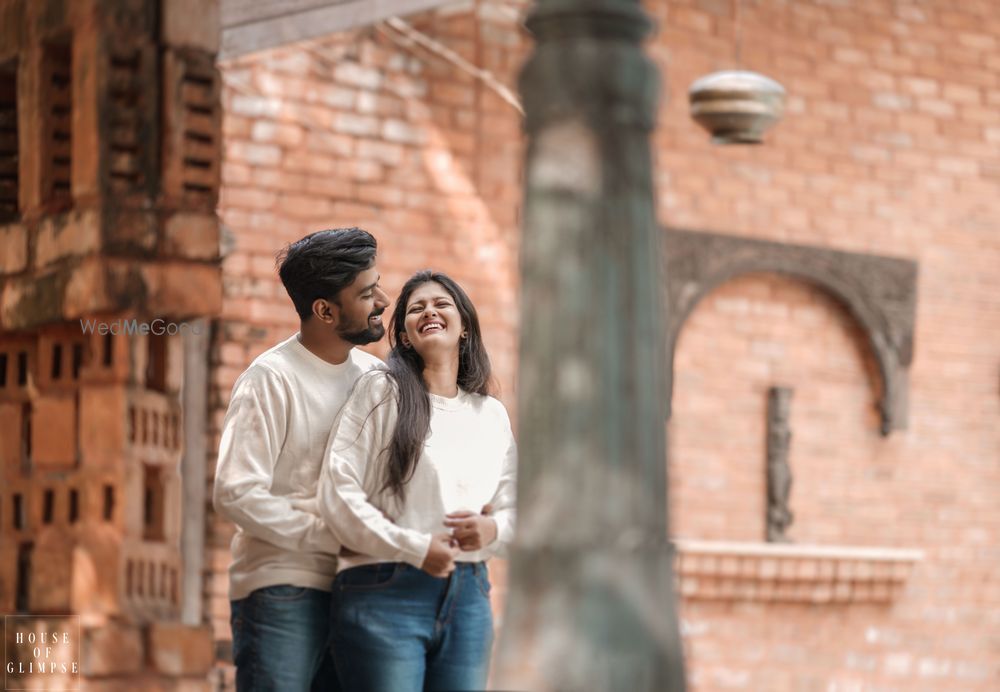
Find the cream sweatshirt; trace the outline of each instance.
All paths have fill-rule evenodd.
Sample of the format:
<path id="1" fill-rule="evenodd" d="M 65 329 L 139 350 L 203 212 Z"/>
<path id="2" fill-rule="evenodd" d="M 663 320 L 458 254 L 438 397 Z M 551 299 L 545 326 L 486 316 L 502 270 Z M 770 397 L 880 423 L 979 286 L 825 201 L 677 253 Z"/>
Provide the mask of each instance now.
<path id="1" fill-rule="evenodd" d="M 230 570 L 230 598 L 238 600 L 263 587 L 284 584 L 329 590 L 337 568 L 338 541 L 328 529 L 315 508 L 317 482 L 332 426 L 360 375 L 382 364 L 377 358 L 355 348 L 343 364 L 330 364 L 303 347 L 296 334 L 257 357 L 235 383 L 223 426 L 213 496 L 216 512 L 237 525 L 231 545 L 233 560 Z"/>
<path id="2" fill-rule="evenodd" d="M 343 409 L 328 444 L 319 485 L 319 509 L 328 526 L 346 547 L 361 553 L 356 557 L 341 557 L 339 569 L 386 561 L 403 561 L 420 568 L 428 551 L 432 534 L 449 530 L 442 523 L 448 513 L 465 509 L 478 514 L 487 502 L 493 505 L 492 517 L 497 521 L 497 539 L 481 551 L 459 553 L 458 561 L 481 561 L 501 552 L 512 541 L 515 527 L 516 447 L 508 415 L 502 403 L 491 397 L 461 391 L 453 398 L 430 395 L 432 408 L 429 435 L 402 502 L 380 488 L 397 415 L 394 385 L 384 371 L 376 370 L 363 376 Z"/>

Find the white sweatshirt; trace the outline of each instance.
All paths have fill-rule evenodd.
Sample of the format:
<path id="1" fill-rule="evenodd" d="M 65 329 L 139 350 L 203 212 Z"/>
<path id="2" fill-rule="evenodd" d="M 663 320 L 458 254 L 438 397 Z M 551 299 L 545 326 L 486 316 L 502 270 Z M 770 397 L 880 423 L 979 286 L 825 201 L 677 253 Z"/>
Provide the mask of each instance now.
<path id="1" fill-rule="evenodd" d="M 405 488 L 405 502 L 400 502 L 387 491 L 380 492 L 390 443 L 398 412 L 394 385 L 383 370 L 364 374 L 344 408 L 329 443 L 319 485 L 319 510 L 329 526 L 345 546 L 360 553 L 359 557 L 341 557 L 339 570 L 374 562 L 403 561 L 420 568 L 427 554 L 432 534 L 449 531 L 443 524 L 447 513 L 463 510 L 479 513 L 484 504 L 491 503 L 498 531 L 496 541 L 480 551 L 459 553 L 458 561 L 481 561 L 501 552 L 513 538 L 515 521 L 516 447 L 504 404 L 491 397 L 460 391 L 453 399 L 432 395 L 430 429 L 421 458 Z"/>
<path id="2" fill-rule="evenodd" d="M 331 364 L 304 348 L 296 334 L 257 357 L 235 383 L 223 426 L 213 496 L 215 511 L 238 526 L 231 545 L 233 560 L 230 570 L 230 599 L 242 599 L 258 588 L 282 584 L 329 590 L 336 568 L 339 543 L 326 527 L 315 507 L 316 488 L 325 450 L 335 420 L 359 376 L 382 363 L 377 358 L 355 348 L 343 364 Z"/>

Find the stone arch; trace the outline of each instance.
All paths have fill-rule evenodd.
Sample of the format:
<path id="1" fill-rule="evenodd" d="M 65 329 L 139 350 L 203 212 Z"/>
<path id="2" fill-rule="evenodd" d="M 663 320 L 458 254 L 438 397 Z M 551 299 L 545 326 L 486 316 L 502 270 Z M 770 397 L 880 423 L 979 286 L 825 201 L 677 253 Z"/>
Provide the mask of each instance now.
<path id="1" fill-rule="evenodd" d="M 701 299 L 729 280 L 750 273 L 775 273 L 795 278 L 819 287 L 844 305 L 866 334 L 878 365 L 882 386 L 879 408 L 882 435 L 907 428 L 908 372 L 912 361 L 916 295 L 917 264 L 908 260 L 700 232 L 667 229 L 665 233 L 665 254 L 667 323 L 666 344 L 668 418 L 671 408 L 674 352 L 681 327 Z"/>

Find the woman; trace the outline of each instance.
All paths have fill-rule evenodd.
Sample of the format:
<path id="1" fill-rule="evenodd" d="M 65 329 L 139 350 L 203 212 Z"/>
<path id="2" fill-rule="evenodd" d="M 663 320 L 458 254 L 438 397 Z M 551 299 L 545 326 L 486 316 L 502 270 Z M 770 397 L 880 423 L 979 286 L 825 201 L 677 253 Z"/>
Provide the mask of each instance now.
<path id="1" fill-rule="evenodd" d="M 341 559 L 332 590 L 332 651 L 342 687 L 357 692 L 485 689 L 493 632 L 486 561 L 513 538 L 517 452 L 507 414 L 501 402 L 489 396 L 491 366 L 482 342 L 477 314 L 466 293 L 446 275 L 424 271 L 413 276 L 403 288 L 391 319 L 388 369 L 370 372 L 359 380 L 330 437 L 319 492 L 319 503 L 325 521 L 352 555 Z M 490 515 L 479 513 L 488 504 Z"/>

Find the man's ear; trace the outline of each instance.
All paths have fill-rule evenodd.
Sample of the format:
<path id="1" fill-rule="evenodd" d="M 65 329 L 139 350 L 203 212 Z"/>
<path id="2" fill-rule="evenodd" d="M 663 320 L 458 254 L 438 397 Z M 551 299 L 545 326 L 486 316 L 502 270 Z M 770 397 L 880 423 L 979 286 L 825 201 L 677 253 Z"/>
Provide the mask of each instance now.
<path id="1" fill-rule="evenodd" d="M 312 305 L 312 314 L 320 321 L 327 325 L 335 327 L 339 325 L 340 311 L 340 306 L 333 302 L 322 298 L 317 298 Z"/>

